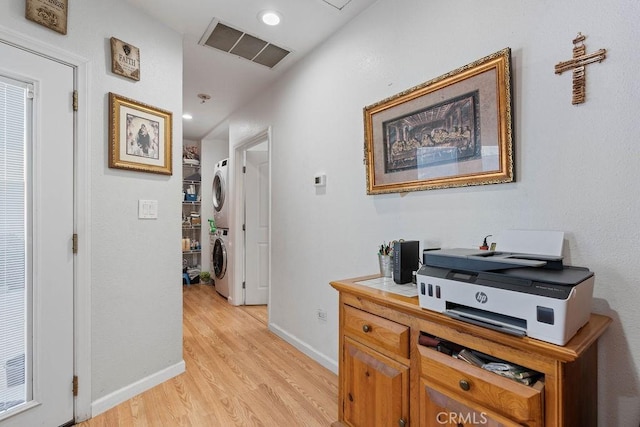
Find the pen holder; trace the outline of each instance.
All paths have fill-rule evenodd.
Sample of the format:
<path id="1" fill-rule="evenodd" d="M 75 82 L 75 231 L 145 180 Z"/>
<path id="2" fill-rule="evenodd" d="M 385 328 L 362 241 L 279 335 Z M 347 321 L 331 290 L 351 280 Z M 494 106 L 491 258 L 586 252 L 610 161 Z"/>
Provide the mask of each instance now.
<path id="1" fill-rule="evenodd" d="M 386 255 L 378 254 L 380 273 L 383 277 L 392 277 L 392 259 L 390 255 Z"/>

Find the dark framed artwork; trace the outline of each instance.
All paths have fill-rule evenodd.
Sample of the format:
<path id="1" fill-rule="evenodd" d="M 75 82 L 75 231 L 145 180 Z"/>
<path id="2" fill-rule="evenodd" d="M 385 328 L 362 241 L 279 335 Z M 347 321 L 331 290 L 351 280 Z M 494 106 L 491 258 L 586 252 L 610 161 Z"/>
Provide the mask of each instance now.
<path id="1" fill-rule="evenodd" d="M 506 48 L 500 51 L 408 90 L 364 108 L 365 142 L 365 154 L 368 194 L 391 193 L 510 182 L 514 180 L 510 67 L 510 49 Z"/>
<path id="2" fill-rule="evenodd" d="M 133 100 L 110 92 L 109 97 L 109 167 L 137 171 L 171 175 L 172 171 L 172 113 Z"/>

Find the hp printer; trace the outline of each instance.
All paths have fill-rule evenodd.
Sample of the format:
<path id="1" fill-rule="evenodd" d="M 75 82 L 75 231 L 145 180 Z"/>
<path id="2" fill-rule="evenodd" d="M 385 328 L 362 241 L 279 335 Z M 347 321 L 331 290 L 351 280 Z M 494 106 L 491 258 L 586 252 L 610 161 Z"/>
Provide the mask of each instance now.
<path id="1" fill-rule="evenodd" d="M 564 346 L 589 319 L 594 285 L 594 274 L 586 268 L 581 267 L 563 266 L 561 257 L 557 257 L 465 249 L 425 251 L 423 260 L 424 264 L 417 273 L 417 282 L 420 306 L 468 322 L 516 335 L 525 336 Z"/>

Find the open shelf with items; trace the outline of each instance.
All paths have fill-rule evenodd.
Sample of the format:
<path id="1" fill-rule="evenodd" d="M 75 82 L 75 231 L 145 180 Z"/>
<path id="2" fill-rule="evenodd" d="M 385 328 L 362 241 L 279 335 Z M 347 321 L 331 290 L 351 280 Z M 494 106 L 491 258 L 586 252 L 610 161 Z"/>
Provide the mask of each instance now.
<path id="1" fill-rule="evenodd" d="M 183 159 L 183 179 L 182 202 L 182 243 L 183 265 L 183 274 L 186 272 L 189 276 L 191 281 L 195 281 L 199 278 L 201 267 L 201 250 L 202 246 L 201 237 L 201 183 L 200 166 L 199 162 L 191 159 Z"/>
<path id="2" fill-rule="evenodd" d="M 544 381 L 544 374 L 533 369 L 519 365 L 509 361 L 495 357 L 491 355 L 445 340 L 425 332 L 421 330 L 418 342 L 419 345 L 449 356 L 454 359 L 460 360 L 468 364 L 528 386 L 532 386 L 538 381 Z"/>
<path id="3" fill-rule="evenodd" d="M 463 421 L 471 424 L 544 426 L 544 374 L 532 369 L 524 368 L 509 361 L 474 350 L 468 346 L 441 339 L 433 335 L 421 331 L 418 341 L 418 352 L 420 359 L 420 381 L 419 402 L 425 410 L 421 412 L 421 426 L 435 426 L 446 420 L 441 414 L 447 414 L 446 421 L 459 423 Z M 517 379 L 516 373 L 527 375 Z"/>

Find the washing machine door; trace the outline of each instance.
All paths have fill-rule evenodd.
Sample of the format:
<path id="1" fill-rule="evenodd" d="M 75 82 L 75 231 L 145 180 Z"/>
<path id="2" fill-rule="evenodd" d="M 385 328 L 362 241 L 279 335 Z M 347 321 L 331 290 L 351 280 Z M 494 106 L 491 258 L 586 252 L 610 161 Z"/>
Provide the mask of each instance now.
<path id="1" fill-rule="evenodd" d="M 225 276 L 227 268 L 227 251 L 223 240 L 221 237 L 217 237 L 214 241 L 212 251 L 212 264 L 214 273 L 216 279 L 221 279 Z"/>
<path id="2" fill-rule="evenodd" d="M 225 200 L 226 184 L 225 179 L 223 175 L 223 171 L 219 168 L 215 173 L 212 187 L 213 199 L 213 206 L 216 212 L 220 212 L 224 204 Z"/>

